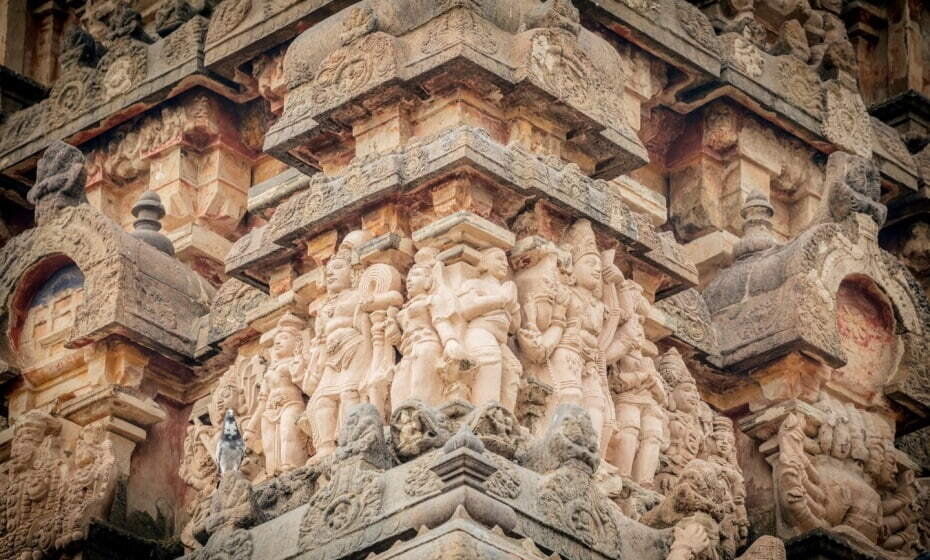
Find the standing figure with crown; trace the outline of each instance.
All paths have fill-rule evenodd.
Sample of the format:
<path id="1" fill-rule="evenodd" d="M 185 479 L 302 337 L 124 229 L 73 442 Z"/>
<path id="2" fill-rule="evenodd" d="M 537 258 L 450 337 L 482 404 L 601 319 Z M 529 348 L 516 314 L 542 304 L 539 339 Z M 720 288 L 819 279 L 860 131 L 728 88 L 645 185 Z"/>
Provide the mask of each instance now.
<path id="1" fill-rule="evenodd" d="M 623 275 L 613 263 L 613 251 L 607 251 L 602 255 L 598 250 L 593 229 L 589 220 L 581 219 L 574 223 L 563 237 L 562 246 L 571 256 L 571 273 L 568 280 L 568 297 L 564 331 L 551 356 L 551 370 L 554 386 L 554 397 L 558 403 L 582 405 L 589 413 L 603 450 L 613 413 L 607 386 L 607 367 L 619 358 L 614 342 L 621 310 L 617 304 L 616 284 L 623 281 Z"/>
<path id="2" fill-rule="evenodd" d="M 371 367 L 373 353 L 371 317 L 362 309 L 363 297 L 358 287 L 363 267 L 355 261 L 356 248 L 372 237 L 367 231 L 359 230 L 347 234 L 336 253 L 325 265 L 326 296 L 320 308 L 316 311 L 314 352 L 307 381 L 304 387 L 305 392 L 312 395 L 307 408 L 307 415 L 314 432 L 314 443 L 318 458 L 328 455 L 335 451 L 340 421 L 345 411 L 361 401 L 360 389 Z"/>

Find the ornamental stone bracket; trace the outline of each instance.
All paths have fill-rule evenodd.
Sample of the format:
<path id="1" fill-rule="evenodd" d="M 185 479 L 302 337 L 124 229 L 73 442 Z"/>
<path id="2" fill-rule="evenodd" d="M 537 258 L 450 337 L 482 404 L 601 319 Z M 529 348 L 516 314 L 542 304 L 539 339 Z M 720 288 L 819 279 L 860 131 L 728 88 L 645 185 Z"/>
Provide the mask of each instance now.
<path id="1" fill-rule="evenodd" d="M 647 153 L 636 135 L 640 104 L 655 93 L 655 81 L 632 74 L 632 61 L 624 60 L 612 46 L 580 25 L 577 9 L 560 0 L 539 4 L 518 2 L 505 11 L 490 3 L 425 3 L 411 0 L 403 3 L 370 1 L 336 15 L 303 33 L 289 48 L 284 63 L 288 91 L 283 113 L 266 137 L 265 148 L 286 163 L 310 173 L 340 166 L 340 160 L 388 151 L 421 134 L 418 130 L 440 129 L 456 124 L 487 123 L 494 141 L 506 143 L 506 139 L 576 163 L 586 175 L 609 179 L 646 163 Z M 353 138 L 348 152 L 332 151 L 333 143 Z M 381 115 L 373 119 L 369 107 L 381 106 Z"/>

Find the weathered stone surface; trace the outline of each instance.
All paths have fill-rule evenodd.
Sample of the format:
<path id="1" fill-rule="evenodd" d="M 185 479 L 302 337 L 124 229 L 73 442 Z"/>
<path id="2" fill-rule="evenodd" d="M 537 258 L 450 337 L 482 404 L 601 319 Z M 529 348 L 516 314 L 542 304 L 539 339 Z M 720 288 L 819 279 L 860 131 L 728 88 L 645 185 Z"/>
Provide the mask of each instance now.
<path id="1" fill-rule="evenodd" d="M 0 12 L 0 75 L 16 78 L 0 87 L 0 462 L 0 555 L 13 557 L 350 558 L 757 560 L 814 557 L 910 560 L 930 544 L 925 432 L 929 423 L 930 209 L 925 8 L 918 3 L 823 0 L 145 0 L 93 0 L 82 3 L 12 3 Z"/>

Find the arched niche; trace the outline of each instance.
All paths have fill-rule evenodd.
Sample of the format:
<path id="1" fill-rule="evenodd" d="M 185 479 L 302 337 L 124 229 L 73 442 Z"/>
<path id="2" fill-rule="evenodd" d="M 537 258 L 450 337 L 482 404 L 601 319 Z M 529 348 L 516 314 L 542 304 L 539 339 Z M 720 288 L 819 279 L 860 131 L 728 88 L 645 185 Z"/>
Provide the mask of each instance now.
<path id="1" fill-rule="evenodd" d="M 14 291 L 10 303 L 10 348 L 20 356 L 20 367 L 26 369 L 47 360 L 62 356 L 70 352 L 64 345 L 68 340 L 80 306 L 84 299 L 84 273 L 74 261 L 62 254 L 52 254 L 44 258 L 27 270 Z"/>
<path id="2" fill-rule="evenodd" d="M 847 362 L 835 371 L 832 382 L 862 398 L 866 402 L 871 402 L 881 395 L 884 388 L 896 374 L 904 351 L 904 343 L 899 334 L 898 320 L 891 300 L 870 277 L 860 274 L 851 274 L 841 280 L 835 294 L 835 318 L 837 334 Z"/>

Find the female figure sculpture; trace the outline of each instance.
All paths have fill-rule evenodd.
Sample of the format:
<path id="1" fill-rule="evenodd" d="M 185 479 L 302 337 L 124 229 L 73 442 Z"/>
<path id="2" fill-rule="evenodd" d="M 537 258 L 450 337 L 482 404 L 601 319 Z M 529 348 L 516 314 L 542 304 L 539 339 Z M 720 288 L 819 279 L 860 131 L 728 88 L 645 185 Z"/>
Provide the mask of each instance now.
<path id="1" fill-rule="evenodd" d="M 300 385 L 306 370 L 306 361 L 303 356 L 301 338 L 306 322 L 291 313 L 287 313 L 278 320 L 271 350 L 271 359 L 263 378 L 259 395 L 257 409 L 246 427 L 246 441 L 254 442 L 254 433 L 260 433 L 261 449 L 264 455 L 266 474 L 270 477 L 303 465 L 308 457 L 308 444 L 306 434 L 297 426 L 304 409 L 303 395 Z"/>

